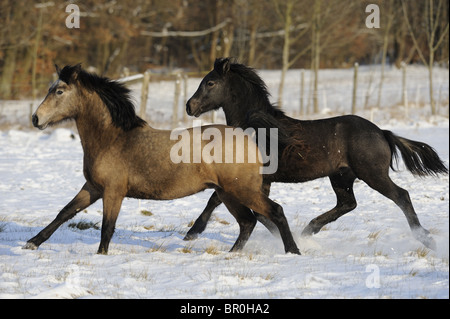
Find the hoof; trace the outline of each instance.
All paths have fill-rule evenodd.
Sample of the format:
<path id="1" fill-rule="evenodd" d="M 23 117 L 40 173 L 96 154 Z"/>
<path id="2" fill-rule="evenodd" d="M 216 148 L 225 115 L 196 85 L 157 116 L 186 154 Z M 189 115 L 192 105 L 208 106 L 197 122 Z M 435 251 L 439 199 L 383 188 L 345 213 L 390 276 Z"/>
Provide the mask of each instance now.
<path id="1" fill-rule="evenodd" d="M 301 255 L 301 254 L 298 248 L 294 249 L 291 249 L 287 251 L 286 250 L 286 254 L 290 253 L 292 254 Z"/>
<path id="2" fill-rule="evenodd" d="M 38 248 L 38 246 L 31 242 L 27 242 L 22 248 L 23 249 L 33 250 L 37 250 Z"/>
<path id="3" fill-rule="evenodd" d="M 415 238 L 423 244 L 423 245 L 432 250 L 435 251 L 437 247 L 436 244 L 435 240 L 433 238 L 427 230 L 422 228 L 418 228 L 418 229 L 413 230 L 413 234 Z"/>
<path id="4" fill-rule="evenodd" d="M 317 230 L 315 230 L 311 224 L 308 224 L 304 229 L 301 234 L 302 237 L 308 237 L 313 235 L 319 231 Z"/>
<path id="5" fill-rule="evenodd" d="M 185 237 L 182 239 L 185 241 L 190 241 L 198 238 L 198 234 L 197 233 L 191 234 L 187 233 Z"/>
<path id="6" fill-rule="evenodd" d="M 436 251 L 437 246 L 435 241 L 429 234 L 428 236 L 420 238 L 419 241 L 421 241 L 423 245 L 427 247 L 429 249 Z"/>
<path id="7" fill-rule="evenodd" d="M 98 255 L 108 255 L 108 249 L 103 248 L 99 248 L 97 252 Z"/>

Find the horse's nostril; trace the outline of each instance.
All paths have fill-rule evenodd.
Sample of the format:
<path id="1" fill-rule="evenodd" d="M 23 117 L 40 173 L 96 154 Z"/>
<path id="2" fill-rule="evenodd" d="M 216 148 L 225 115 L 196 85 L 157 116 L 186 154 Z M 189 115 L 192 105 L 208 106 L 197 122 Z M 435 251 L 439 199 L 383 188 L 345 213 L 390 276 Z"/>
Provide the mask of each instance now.
<path id="1" fill-rule="evenodd" d="M 34 127 L 38 127 L 38 124 L 39 120 L 37 115 L 35 114 L 33 114 L 32 117 L 32 123 Z"/>
<path id="2" fill-rule="evenodd" d="M 192 116 L 199 112 L 199 101 L 196 99 L 189 99 L 186 105 L 186 111 L 189 116 Z"/>
<path id="3" fill-rule="evenodd" d="M 193 114 L 192 108 L 194 107 L 195 109 L 197 102 L 196 104 L 196 100 L 191 99 L 190 98 L 186 104 L 186 111 L 188 115 L 192 116 Z"/>

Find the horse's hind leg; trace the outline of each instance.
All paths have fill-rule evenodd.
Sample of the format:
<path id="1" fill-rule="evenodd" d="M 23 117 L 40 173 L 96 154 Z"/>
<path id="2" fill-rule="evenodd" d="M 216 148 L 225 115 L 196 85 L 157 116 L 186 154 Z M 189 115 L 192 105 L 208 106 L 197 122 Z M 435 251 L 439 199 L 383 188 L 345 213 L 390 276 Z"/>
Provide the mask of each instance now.
<path id="1" fill-rule="evenodd" d="M 379 174 L 374 173 L 368 178 L 363 179 L 369 186 L 396 203 L 396 205 L 400 207 L 404 214 L 412 231 L 414 237 L 421 242 L 427 247 L 434 250 L 436 248 L 436 244 L 429 231 L 422 227 L 420 223 L 417 215 L 414 209 L 408 192 L 395 184 L 390 178 L 387 173 Z"/>
<path id="2" fill-rule="evenodd" d="M 27 241 L 27 243 L 22 247 L 25 249 L 36 249 L 54 233 L 63 223 L 72 218 L 80 211 L 86 208 L 92 204 L 100 198 L 100 194 L 96 190 L 86 183 L 80 191 L 60 212 L 52 222 L 34 237 Z"/>
<path id="3" fill-rule="evenodd" d="M 280 233 L 285 249 L 285 253 L 301 254 L 294 240 L 282 207 L 274 202 L 263 193 L 256 193 L 250 198 L 242 198 L 244 204 L 248 207 L 266 217 L 270 219 L 270 221 L 276 225 Z"/>
<path id="4" fill-rule="evenodd" d="M 215 191 L 210 198 L 204 210 L 201 214 L 197 219 L 184 238 L 184 240 L 192 240 L 198 237 L 198 234 L 202 233 L 205 229 L 209 220 L 211 217 L 212 213 L 222 202 L 218 195 Z"/>
<path id="5" fill-rule="evenodd" d="M 254 212 L 256 217 L 258 221 L 262 224 L 273 234 L 279 234 L 279 231 L 276 225 L 268 218 L 267 217 L 256 212 Z M 263 183 L 262 187 L 262 191 L 265 195 L 269 196 L 271 184 L 269 183 Z"/>
<path id="6" fill-rule="evenodd" d="M 340 173 L 330 176 L 330 181 L 337 198 L 337 204 L 333 209 L 311 220 L 302 232 L 302 236 L 308 236 L 319 232 L 322 227 L 327 224 L 334 221 L 345 214 L 356 208 L 357 204 L 353 191 L 353 184 L 356 177 L 350 169 L 343 169 Z"/>
<path id="7" fill-rule="evenodd" d="M 211 216 L 213 212 L 222 202 L 215 191 L 210 198 L 204 210 L 201 214 L 196 220 L 193 226 L 189 230 L 183 240 L 187 240 L 185 241 L 196 239 L 200 233 L 204 231 Z M 279 233 L 275 224 L 266 217 L 260 214 L 255 212 L 256 219 L 260 222 L 273 234 Z M 269 195 L 270 189 L 270 183 L 265 183 L 262 187 L 262 191 L 267 195 Z"/>
<path id="8" fill-rule="evenodd" d="M 217 192 L 221 200 L 226 206 L 230 213 L 234 216 L 238 223 L 240 228 L 240 232 L 238 237 L 230 252 L 242 250 L 249 238 L 256 224 L 256 219 L 254 214 L 248 208 L 241 204 L 232 196 L 228 194 L 221 190 L 218 190 Z"/>

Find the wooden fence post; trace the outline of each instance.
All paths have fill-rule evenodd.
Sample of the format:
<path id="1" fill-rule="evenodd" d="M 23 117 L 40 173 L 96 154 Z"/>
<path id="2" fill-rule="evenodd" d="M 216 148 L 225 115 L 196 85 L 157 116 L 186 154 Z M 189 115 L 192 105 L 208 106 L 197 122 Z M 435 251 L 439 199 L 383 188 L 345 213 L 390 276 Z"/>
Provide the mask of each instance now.
<path id="1" fill-rule="evenodd" d="M 181 91 L 181 74 L 179 73 L 176 74 L 175 86 L 175 90 L 173 106 L 172 123 L 172 128 L 175 128 L 178 124 L 178 115 L 179 103 L 179 99 Z"/>
<path id="2" fill-rule="evenodd" d="M 141 96 L 140 111 L 140 117 L 145 120 L 146 120 L 146 111 L 148 94 L 148 90 L 150 79 L 150 73 L 145 71 L 142 84 Z"/>
<path id="3" fill-rule="evenodd" d="M 407 113 L 408 105 L 407 97 L 406 80 L 406 63 L 402 61 L 401 63 L 402 75 L 402 103 L 405 108 Z"/>
<path id="4" fill-rule="evenodd" d="M 29 123 L 29 127 L 32 128 L 33 128 L 32 120 L 32 116 L 34 107 L 34 98 L 32 102 L 30 102 L 29 109 L 29 117 L 28 115 Z"/>
<path id="5" fill-rule="evenodd" d="M 188 98 L 188 80 L 189 78 L 187 73 L 183 73 L 184 92 L 184 94 L 183 107 L 185 108 Z M 186 111 L 184 109 L 183 114 L 183 122 L 187 122 L 188 119 Z"/>
<path id="6" fill-rule="evenodd" d="M 217 117 L 217 110 L 212 110 L 210 113 L 210 117 L 211 115 L 210 119 L 211 123 L 216 123 Z"/>
<path id="7" fill-rule="evenodd" d="M 300 77 L 301 75 L 300 82 L 300 115 L 304 115 L 304 71 L 302 68 L 301 72 Z"/>
<path id="8" fill-rule="evenodd" d="M 359 64 L 356 62 L 355 61 L 354 67 L 354 71 L 353 86 L 352 105 L 352 114 L 355 114 L 356 112 L 356 100 L 357 92 L 358 70 Z"/>

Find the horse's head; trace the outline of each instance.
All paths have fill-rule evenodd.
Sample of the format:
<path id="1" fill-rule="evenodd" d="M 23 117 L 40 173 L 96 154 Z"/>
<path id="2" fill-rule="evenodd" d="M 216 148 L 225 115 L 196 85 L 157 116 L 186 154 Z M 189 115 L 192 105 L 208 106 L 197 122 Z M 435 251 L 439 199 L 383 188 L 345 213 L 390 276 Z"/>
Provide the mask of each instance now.
<path id="1" fill-rule="evenodd" d="M 225 58 L 223 59 L 217 59 L 214 65 L 214 69 L 204 77 L 195 93 L 188 101 L 186 105 L 186 111 L 188 115 L 197 117 L 206 112 L 220 108 L 231 96 L 229 93 L 230 87 L 227 83 L 227 76 L 231 66 L 231 62 L 229 58 Z"/>
<path id="2" fill-rule="evenodd" d="M 46 128 L 46 127 L 76 116 L 77 107 L 79 103 L 78 92 L 76 84 L 77 77 L 81 69 L 81 65 L 79 64 L 75 66 L 65 66 L 62 70 L 55 66 L 59 77 L 51 86 L 48 91 L 48 93 L 44 100 L 39 106 L 36 111 L 32 116 L 32 122 L 34 126 L 42 130 Z"/>
<path id="3" fill-rule="evenodd" d="M 212 71 L 205 76 L 196 92 L 186 104 L 186 111 L 188 115 L 192 115 L 197 117 L 206 112 L 217 109 L 222 107 L 227 119 L 227 124 L 232 125 L 236 125 L 246 120 L 248 112 L 254 110 L 272 113 L 272 111 L 277 111 L 270 102 L 270 95 L 264 82 L 254 69 L 238 63 L 234 63 L 228 58 L 222 58 L 216 60 Z"/>

